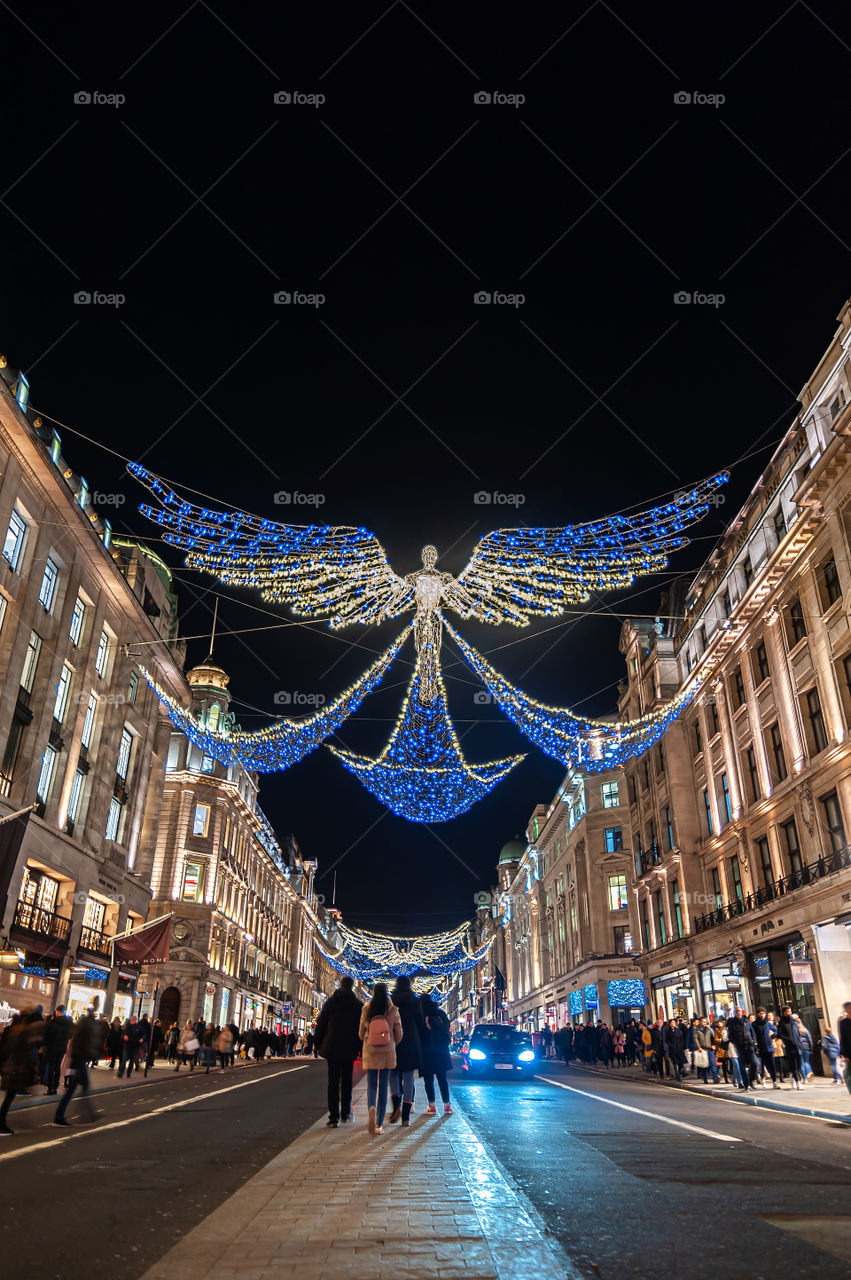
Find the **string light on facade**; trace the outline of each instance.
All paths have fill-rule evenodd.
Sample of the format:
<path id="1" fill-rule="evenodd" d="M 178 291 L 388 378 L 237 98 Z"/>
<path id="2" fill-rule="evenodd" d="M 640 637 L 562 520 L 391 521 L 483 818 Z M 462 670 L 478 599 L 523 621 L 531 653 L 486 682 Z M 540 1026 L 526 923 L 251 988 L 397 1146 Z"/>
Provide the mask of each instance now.
<path id="1" fill-rule="evenodd" d="M 486 956 L 493 939 L 472 952 L 467 944 L 468 923 L 464 923 L 453 930 L 438 934 L 407 937 L 396 937 L 350 928 L 338 921 L 337 936 L 341 946 L 335 951 L 317 944 L 335 969 L 356 979 L 371 983 L 388 978 L 419 975 L 446 976 L 475 968 Z"/>

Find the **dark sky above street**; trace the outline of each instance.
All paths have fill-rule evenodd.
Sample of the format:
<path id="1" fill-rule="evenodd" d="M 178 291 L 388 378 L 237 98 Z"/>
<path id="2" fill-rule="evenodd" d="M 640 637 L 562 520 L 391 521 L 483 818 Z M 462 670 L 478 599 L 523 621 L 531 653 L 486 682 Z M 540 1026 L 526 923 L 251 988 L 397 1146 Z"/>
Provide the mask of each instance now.
<path id="1" fill-rule="evenodd" d="M 5 5 L 4 283 L 0 351 L 30 375 L 34 408 L 180 484 L 274 519 L 364 525 L 377 533 L 398 573 L 416 569 L 424 542 L 441 548 L 441 568 L 458 573 L 481 535 L 505 524 L 565 525 L 645 502 L 728 465 L 734 467 L 726 501 L 671 564 L 678 575 L 696 571 L 716 536 L 758 477 L 769 450 L 791 421 L 798 391 L 830 340 L 837 312 L 850 291 L 848 103 L 851 80 L 851 23 L 846 5 L 566 3 L 538 5 L 385 3 L 235 6 L 204 0 L 129 8 L 101 3 L 20 5 Z M 448 926 L 472 913 L 474 892 L 490 883 L 499 849 L 555 791 L 562 774 L 493 709 L 473 702 L 479 683 L 448 643 L 443 656 L 450 702 L 467 757 L 477 762 L 529 750 L 515 774 L 460 820 L 425 830 L 387 814 L 324 749 L 261 787 L 261 803 L 281 833 L 295 832 L 307 855 L 318 858 L 328 902 L 336 866 L 338 903 L 349 923 L 415 933 Z M 289 617 L 248 592 L 221 589 L 216 657 L 228 669 L 242 726 L 259 728 L 280 710 L 275 691 L 335 697 L 401 627 L 332 632 L 320 625 L 251 631 Z M 531 695 L 593 714 L 612 713 L 623 667 L 617 641 L 623 616 L 657 613 L 664 575 L 588 605 L 588 616 L 538 621 L 524 631 L 462 623 L 464 634 Z M 117 529 L 163 546 L 135 508 L 142 495 L 114 456 L 61 428 L 66 458 L 85 475 Z M 409 672 L 410 649 L 335 742 L 375 754 L 390 733 Z M 216 586 L 163 550 L 175 570 L 183 635 L 209 634 Z M 280 493 L 321 496 L 321 505 L 275 502 Z M 190 642 L 190 662 L 203 660 L 209 644 Z M 113 301 L 74 302 L 80 291 Z"/>

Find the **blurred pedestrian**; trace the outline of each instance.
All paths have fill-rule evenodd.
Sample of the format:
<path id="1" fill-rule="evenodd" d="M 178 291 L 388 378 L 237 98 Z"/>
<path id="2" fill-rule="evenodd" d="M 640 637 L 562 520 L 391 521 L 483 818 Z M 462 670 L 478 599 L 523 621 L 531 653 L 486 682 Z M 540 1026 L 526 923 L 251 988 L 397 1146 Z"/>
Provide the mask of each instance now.
<path id="1" fill-rule="evenodd" d="M 778 1024 L 777 1033 L 783 1044 L 786 1063 L 789 1068 L 792 1079 L 792 1087 L 797 1090 L 801 1089 L 804 1082 L 802 1058 L 803 1047 L 798 1027 L 792 1015 L 791 1008 L 787 1005 L 782 1011 Z"/>
<path id="2" fill-rule="evenodd" d="M 177 1052 L 177 1064 L 174 1069 L 176 1073 L 184 1063 L 189 1062 L 190 1072 L 194 1071 L 195 1063 L 195 1055 L 199 1047 L 199 1042 L 192 1021 L 187 1019 L 178 1039 Z"/>
<path id="3" fill-rule="evenodd" d="M 0 1137 L 11 1136 L 15 1132 L 7 1126 L 7 1117 L 12 1102 L 18 1093 L 24 1093 L 35 1081 L 36 1075 L 32 1052 L 31 1024 L 25 1011 L 14 1015 L 5 1027 L 0 1040 L 0 1085 L 5 1093 L 0 1108 Z"/>
<path id="4" fill-rule="evenodd" d="M 146 1057 L 144 1074 L 147 1078 L 148 1071 L 153 1067 L 156 1055 L 161 1052 L 164 1041 L 164 1031 L 160 1019 L 156 1019 L 151 1026 L 150 1039 Z"/>
<path id="5" fill-rule="evenodd" d="M 842 1073 L 839 1068 L 840 1048 L 838 1039 L 828 1025 L 821 1039 L 821 1047 L 830 1064 L 833 1076 L 832 1085 L 843 1083 Z"/>
<path id="6" fill-rule="evenodd" d="M 58 1089 L 60 1068 L 73 1028 L 72 1020 L 67 1016 L 64 1005 L 59 1005 L 45 1027 L 43 1050 L 43 1069 L 42 1082 L 46 1087 L 49 1095 L 57 1095 Z"/>
<path id="7" fill-rule="evenodd" d="M 399 976 L 391 994 L 391 999 L 398 1010 L 401 1021 L 403 1035 L 396 1053 L 396 1066 L 391 1078 L 391 1088 L 393 1109 L 389 1118 L 391 1124 L 401 1119 L 403 1127 L 409 1127 L 415 1094 L 416 1073 L 423 1071 L 422 1044 L 425 1032 L 424 1019 L 420 1000 L 413 991 L 409 976 Z"/>
<path id="8" fill-rule="evenodd" d="M 453 1114 L 450 1097 L 447 1075 L 452 1068 L 450 1049 L 450 1025 L 447 1015 L 427 993 L 420 1000 L 424 1021 L 424 1035 L 422 1043 L 423 1068 L 421 1072 L 428 1101 L 427 1114 L 436 1115 L 436 1105 L 434 1081 L 437 1080 L 445 1115 Z M 551 1046 L 554 1039 L 551 1035 Z"/>
<path id="9" fill-rule="evenodd" d="M 387 1096 L 390 1072 L 396 1067 L 396 1047 L 403 1035 L 400 1014 L 389 998 L 386 983 L 375 983 L 372 999 L 362 1010 L 358 1033 L 363 1045 L 363 1063 L 367 1073 L 368 1130 L 372 1135 L 384 1133 L 383 1125 L 387 1102 Z"/>
<path id="10" fill-rule="evenodd" d="M 139 1057 L 141 1037 L 143 1032 L 135 1015 L 131 1015 L 125 1022 L 122 1032 L 122 1045 L 118 1073 L 118 1078 L 123 1078 L 126 1069 L 128 1079 L 132 1074 L 134 1066 L 138 1070 L 139 1066 L 138 1057 Z"/>
<path id="11" fill-rule="evenodd" d="M 314 1043 L 318 1053 L 327 1061 L 328 1081 L 328 1127 L 338 1127 L 340 1122 L 353 1123 L 352 1098 L 354 1061 L 360 1054 L 359 1028 L 363 1006 L 354 994 L 352 978 L 344 975 L 338 988 L 323 1005 L 315 1027 Z"/>
<path id="12" fill-rule="evenodd" d="M 805 1081 L 813 1078 L 814 1073 L 811 1063 L 811 1058 L 814 1052 L 814 1042 L 811 1032 L 802 1021 L 798 1014 L 793 1014 L 793 1018 L 797 1025 L 802 1047 L 802 1074 Z"/>
<path id="13" fill-rule="evenodd" d="M 92 1058 L 100 1031 L 90 1008 L 75 1024 L 70 1040 L 68 1052 L 70 1058 L 71 1074 L 70 1083 L 60 1100 L 53 1123 L 61 1127 L 70 1127 L 65 1115 L 68 1106 L 77 1088 L 81 1088 L 81 1098 L 84 1102 L 87 1117 L 91 1122 L 97 1118 L 89 1097 L 89 1083 L 88 1064 Z"/>

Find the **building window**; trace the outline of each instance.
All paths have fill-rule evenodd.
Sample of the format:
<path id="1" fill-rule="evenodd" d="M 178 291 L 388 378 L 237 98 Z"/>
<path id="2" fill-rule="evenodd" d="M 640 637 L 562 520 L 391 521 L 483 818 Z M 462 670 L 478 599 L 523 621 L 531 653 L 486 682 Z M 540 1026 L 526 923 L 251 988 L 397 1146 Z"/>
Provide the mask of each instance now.
<path id="1" fill-rule="evenodd" d="M 758 801 L 761 797 L 761 792 L 756 758 L 754 748 L 751 747 L 746 750 L 746 757 L 749 779 L 750 783 L 751 797 L 754 802 Z"/>
<path id="2" fill-rule="evenodd" d="M 778 506 L 773 519 L 774 530 L 779 543 L 786 534 L 786 524 L 782 504 Z"/>
<path id="3" fill-rule="evenodd" d="M 769 729 L 775 768 L 775 777 L 777 781 L 782 781 L 786 779 L 788 773 L 785 758 L 785 754 L 779 725 L 776 721 Z"/>
<path id="4" fill-rule="evenodd" d="M 211 773 L 214 768 L 214 762 L 213 758 L 207 755 L 202 756 L 201 771 L 205 773 Z"/>
<path id="5" fill-rule="evenodd" d="M 72 822 L 76 822 L 82 795 L 83 785 L 85 776 L 82 771 L 76 770 L 74 778 L 68 808 L 68 819 Z"/>
<path id="6" fill-rule="evenodd" d="M 109 637 L 107 631 L 103 629 L 100 636 L 97 649 L 95 661 L 95 669 L 98 675 L 103 677 L 106 669 L 109 643 Z"/>
<path id="7" fill-rule="evenodd" d="M 671 882 L 670 889 L 672 928 L 676 939 L 682 938 L 683 934 L 683 925 L 680 895 L 678 881 Z"/>
<path id="8" fill-rule="evenodd" d="M 660 774 L 665 773 L 665 758 L 664 743 L 660 740 L 658 747 L 658 766 Z"/>
<path id="9" fill-rule="evenodd" d="M 734 673 L 734 687 L 737 709 L 746 703 L 746 695 L 742 671 L 741 667 L 737 667 Z"/>
<path id="10" fill-rule="evenodd" d="M 825 608 L 828 608 L 840 598 L 842 593 L 835 561 L 832 556 L 825 564 L 822 569 L 823 593 L 823 599 L 825 603 Z"/>
<path id="11" fill-rule="evenodd" d="M 623 955 L 630 954 L 633 950 L 633 941 L 631 933 L 628 926 L 618 926 L 613 929 L 614 941 L 614 954 L 619 955 Z"/>
<path id="12" fill-rule="evenodd" d="M 88 699 L 84 721 L 81 738 L 81 746 L 87 750 L 90 748 L 94 729 L 97 707 L 97 699 L 94 693 L 91 693 Z"/>
<path id="13" fill-rule="evenodd" d="M 113 841 L 117 840 L 120 820 L 122 810 L 119 801 L 113 796 L 110 801 L 105 832 L 105 837 L 107 841 Z"/>
<path id="14" fill-rule="evenodd" d="M 663 898 L 661 890 L 656 892 L 654 896 L 655 900 L 658 934 L 661 947 L 667 944 L 667 934 L 665 918 Z"/>
<path id="15" fill-rule="evenodd" d="M 85 606 L 79 595 L 76 599 L 72 615 L 69 633 L 71 642 L 76 648 L 79 644 L 81 636 L 85 612 Z"/>
<path id="16" fill-rule="evenodd" d="M 720 730 L 720 726 L 716 700 L 712 698 L 708 701 L 707 708 L 710 730 L 710 738 L 713 738 L 719 734 Z"/>
<path id="17" fill-rule="evenodd" d="M 771 673 L 766 648 L 764 641 L 760 641 L 756 648 L 754 653 L 755 673 L 760 683 L 769 678 Z"/>
<path id="18" fill-rule="evenodd" d="M 601 790 L 602 804 L 604 808 L 610 808 L 619 806 L 619 784 L 616 782 L 606 782 L 602 784 Z"/>
<path id="19" fill-rule="evenodd" d="M 725 771 L 721 776 L 721 787 L 723 800 L 724 812 L 726 816 L 726 825 L 732 821 L 732 810 L 728 776 Z"/>
<path id="20" fill-rule="evenodd" d="M 802 606 L 799 597 L 795 597 L 790 606 L 788 612 L 789 638 L 790 647 L 793 647 L 806 637 L 807 631 Z"/>
<path id="21" fill-rule="evenodd" d="M 38 597 L 39 601 L 46 612 L 51 613 L 55 597 L 59 574 L 58 567 L 52 558 L 48 557 L 46 561 Z"/>
<path id="22" fill-rule="evenodd" d="M 605 850 L 610 853 L 619 851 L 623 849 L 622 827 L 613 827 L 605 829 Z"/>
<path id="23" fill-rule="evenodd" d="M 129 766 L 133 740 L 132 735 L 129 730 L 125 727 L 122 732 L 117 761 L 116 766 L 116 773 L 122 780 L 126 781 Z"/>
<path id="24" fill-rule="evenodd" d="M 609 875 L 608 883 L 609 909 L 615 911 L 628 909 L 628 893 L 626 876 L 623 874 Z"/>
<path id="25" fill-rule="evenodd" d="M 38 662 L 42 645 L 42 639 L 34 632 L 31 632 L 25 657 L 20 682 L 20 687 L 26 695 L 30 695 L 33 690 Z"/>
<path id="26" fill-rule="evenodd" d="M 742 560 L 741 564 L 745 585 L 745 589 L 747 590 L 753 581 L 754 575 L 753 567 L 749 555 Z"/>
<path id="27" fill-rule="evenodd" d="M 57 761 L 57 751 L 49 745 L 43 754 L 36 791 L 36 795 L 42 806 L 47 803 Z"/>
<path id="28" fill-rule="evenodd" d="M 210 805 L 196 804 L 194 813 L 192 833 L 195 836 L 206 837 L 208 833 L 208 829 L 210 816 Z"/>
<path id="29" fill-rule="evenodd" d="M 58 684 L 52 719 L 61 724 L 64 719 L 67 707 L 73 675 L 72 668 L 67 663 L 63 665 Z"/>
<path id="30" fill-rule="evenodd" d="M 774 897 L 774 873 L 771 858 L 769 843 L 767 837 L 761 837 L 756 842 L 758 852 L 763 883 L 770 897 Z"/>
<path id="31" fill-rule="evenodd" d="M 803 865 L 796 824 L 793 818 L 781 825 L 781 830 L 783 834 L 790 870 L 793 874 L 800 871 Z"/>
<path id="32" fill-rule="evenodd" d="M 712 890 L 715 902 L 715 906 L 716 910 L 722 910 L 724 905 L 721 884 L 719 868 L 717 866 L 712 868 L 711 876 L 712 880 Z"/>
<path id="33" fill-rule="evenodd" d="M 815 755 L 827 748 L 828 742 L 818 691 L 814 688 L 806 694 L 806 699 L 808 715 Z"/>
<path id="34" fill-rule="evenodd" d="M 128 700 L 131 705 L 135 705 L 137 700 L 139 684 L 139 677 L 137 671 L 131 671 L 129 679 L 128 696 Z"/>
<path id="35" fill-rule="evenodd" d="M 821 798 L 828 835 L 833 853 L 838 853 L 846 847 L 847 842 L 843 819 L 836 791 L 833 791 Z"/>
<path id="36" fill-rule="evenodd" d="M 201 866 L 197 863 L 187 862 L 185 866 L 182 893 L 182 900 L 197 901 L 199 894 L 201 874 Z"/>
<path id="37" fill-rule="evenodd" d="M 702 741 L 699 721 L 695 720 L 693 728 L 695 747 L 695 754 L 698 755 L 702 753 Z"/>
<path id="38" fill-rule="evenodd" d="M 644 948 L 649 951 L 651 948 L 651 940 L 649 918 L 649 899 L 645 896 L 641 902 L 642 929 L 644 942 Z"/>
<path id="39" fill-rule="evenodd" d="M 731 595 L 729 589 L 725 589 L 722 596 L 722 609 L 725 617 L 729 617 L 732 611 Z"/>
<path id="40" fill-rule="evenodd" d="M 663 813 L 666 834 L 667 848 L 670 852 L 675 846 L 672 818 L 672 812 L 670 806 L 665 806 Z"/>
<path id="41" fill-rule="evenodd" d="M 706 829 L 706 833 L 709 837 L 713 835 L 712 813 L 708 788 L 703 790 L 704 809 Z"/>
<path id="42" fill-rule="evenodd" d="M 11 515 L 4 544 L 3 555 L 13 570 L 18 571 L 25 543 L 27 530 L 27 524 L 18 513 L 13 511 Z"/>
<path id="43" fill-rule="evenodd" d="M 744 902 L 744 897 L 742 884 L 740 863 L 738 855 L 733 855 L 729 860 L 730 869 L 734 891 L 736 901 L 742 906 Z"/>

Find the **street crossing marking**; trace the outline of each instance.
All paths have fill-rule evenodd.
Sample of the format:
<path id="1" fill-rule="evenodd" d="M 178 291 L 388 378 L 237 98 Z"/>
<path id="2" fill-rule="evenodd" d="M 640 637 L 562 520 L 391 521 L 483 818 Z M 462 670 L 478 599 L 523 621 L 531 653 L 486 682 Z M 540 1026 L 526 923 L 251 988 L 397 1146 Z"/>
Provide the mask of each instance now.
<path id="1" fill-rule="evenodd" d="M 127 1118 L 101 1125 L 93 1124 L 84 1128 L 76 1129 L 71 1133 L 15 1150 L 0 1152 L 0 1162 L 12 1159 L 42 1150 L 49 1149 L 68 1141 L 95 1133 L 100 1134 L 145 1120 L 157 1115 L 167 1113 L 212 1097 L 218 1098 L 224 1094 L 259 1083 L 279 1078 L 303 1069 L 307 1069 L 307 1063 L 286 1070 L 267 1074 L 220 1089 L 216 1089 Z"/>
<path id="2" fill-rule="evenodd" d="M 724 1134 L 685 1122 L 677 1120 L 649 1111 L 622 1103 L 595 1093 L 577 1088 L 547 1077 L 536 1075 L 537 1079 L 563 1089 L 602 1103 L 609 1105 L 653 1119 L 725 1142 L 741 1142 L 740 1138 Z"/>

